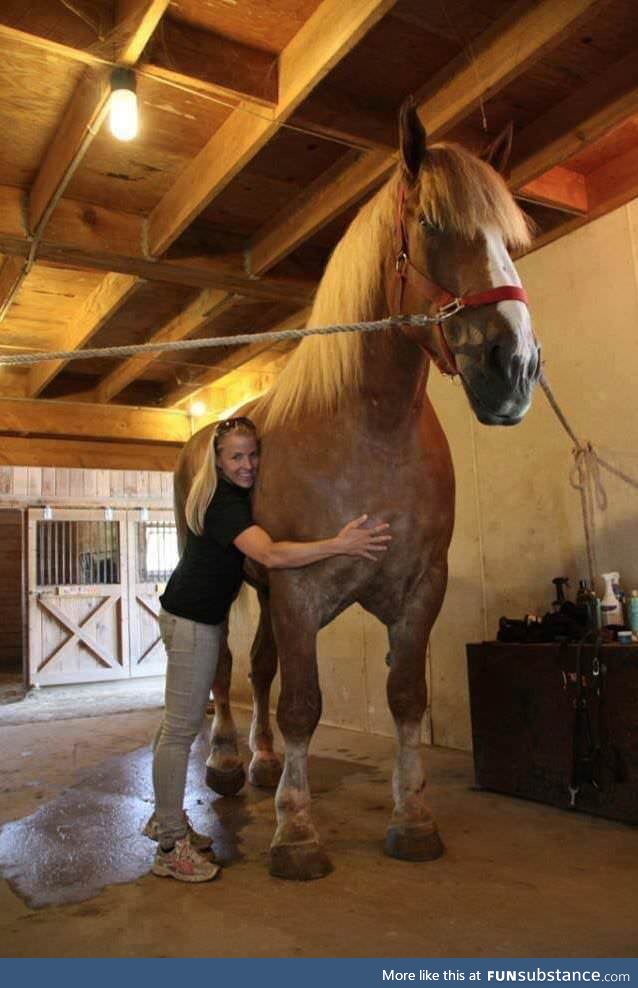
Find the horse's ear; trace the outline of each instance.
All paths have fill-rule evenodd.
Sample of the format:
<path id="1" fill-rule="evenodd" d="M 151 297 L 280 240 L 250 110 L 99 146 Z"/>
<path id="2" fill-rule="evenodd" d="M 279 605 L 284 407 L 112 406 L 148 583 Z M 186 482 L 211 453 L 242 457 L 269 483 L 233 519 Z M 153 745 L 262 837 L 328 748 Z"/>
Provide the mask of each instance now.
<path id="1" fill-rule="evenodd" d="M 426 133 L 417 112 L 416 103 L 411 95 L 401 106 L 399 121 L 399 135 L 402 164 L 407 180 L 413 183 L 417 179 L 420 167 L 426 155 Z"/>
<path id="2" fill-rule="evenodd" d="M 505 176 L 507 174 L 512 147 L 513 133 L 513 124 L 511 120 L 503 129 L 500 133 L 482 152 L 480 157 L 491 165 L 496 171 Z"/>

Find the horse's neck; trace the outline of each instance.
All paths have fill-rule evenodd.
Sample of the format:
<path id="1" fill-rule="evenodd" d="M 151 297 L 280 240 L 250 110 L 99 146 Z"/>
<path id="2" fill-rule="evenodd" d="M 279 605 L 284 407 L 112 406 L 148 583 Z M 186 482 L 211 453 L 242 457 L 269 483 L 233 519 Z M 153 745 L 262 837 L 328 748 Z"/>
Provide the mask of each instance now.
<path id="1" fill-rule="evenodd" d="M 424 397 L 429 363 L 420 349 L 404 337 L 399 329 L 388 332 L 365 334 L 363 342 L 363 359 L 361 385 L 362 412 L 369 430 L 377 434 L 382 433 L 390 436 L 400 430 L 414 426 L 418 418 Z"/>

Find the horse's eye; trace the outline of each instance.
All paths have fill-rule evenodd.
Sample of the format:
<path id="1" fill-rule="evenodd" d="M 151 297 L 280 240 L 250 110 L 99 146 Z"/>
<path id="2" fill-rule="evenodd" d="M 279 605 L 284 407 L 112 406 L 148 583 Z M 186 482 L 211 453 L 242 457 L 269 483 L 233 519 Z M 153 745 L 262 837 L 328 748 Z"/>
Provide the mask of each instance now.
<path id="1" fill-rule="evenodd" d="M 426 216 L 425 214 L 421 213 L 418 217 L 418 221 L 421 227 L 432 233 L 440 232 L 439 227 Z"/>

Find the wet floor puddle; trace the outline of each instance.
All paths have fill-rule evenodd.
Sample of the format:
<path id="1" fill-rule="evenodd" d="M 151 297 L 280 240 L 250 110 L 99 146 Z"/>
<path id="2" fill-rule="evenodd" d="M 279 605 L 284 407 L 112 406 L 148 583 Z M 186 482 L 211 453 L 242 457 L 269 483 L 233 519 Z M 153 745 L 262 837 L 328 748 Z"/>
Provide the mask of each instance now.
<path id="1" fill-rule="evenodd" d="M 127 754 L 113 757 L 83 773 L 79 781 L 28 817 L 5 824 L 0 831 L 0 873 L 14 891 L 31 908 L 78 902 L 94 897 L 105 886 L 136 881 L 151 869 L 155 845 L 140 833 L 152 810 L 151 751 L 147 746 Z M 226 867 L 244 858 L 244 830 L 251 824 L 259 829 L 259 844 L 265 853 L 274 827 L 273 794 L 246 786 L 242 794 L 234 799 L 215 796 L 204 784 L 204 764 L 209 750 L 204 737 L 198 738 L 190 762 L 185 804 L 195 827 L 212 836 L 216 859 Z M 324 800 L 347 779 L 378 781 L 377 767 L 329 757 L 311 756 L 309 765 L 313 794 Z"/>

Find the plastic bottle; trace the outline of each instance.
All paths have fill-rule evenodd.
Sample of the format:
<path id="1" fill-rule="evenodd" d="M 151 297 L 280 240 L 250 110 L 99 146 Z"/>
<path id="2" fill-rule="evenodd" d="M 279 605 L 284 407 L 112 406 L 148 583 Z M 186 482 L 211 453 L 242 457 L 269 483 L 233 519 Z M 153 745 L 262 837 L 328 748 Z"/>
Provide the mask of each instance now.
<path id="1" fill-rule="evenodd" d="M 628 620 L 629 625 L 633 633 L 638 633 L 638 590 L 632 590 L 627 604 Z"/>
<path id="2" fill-rule="evenodd" d="M 601 603 L 602 625 L 623 624 L 624 619 L 622 605 L 615 591 L 615 587 L 618 587 L 619 579 L 619 575 L 616 571 L 610 573 L 602 574 L 602 577 L 605 582 L 605 590 Z"/>

